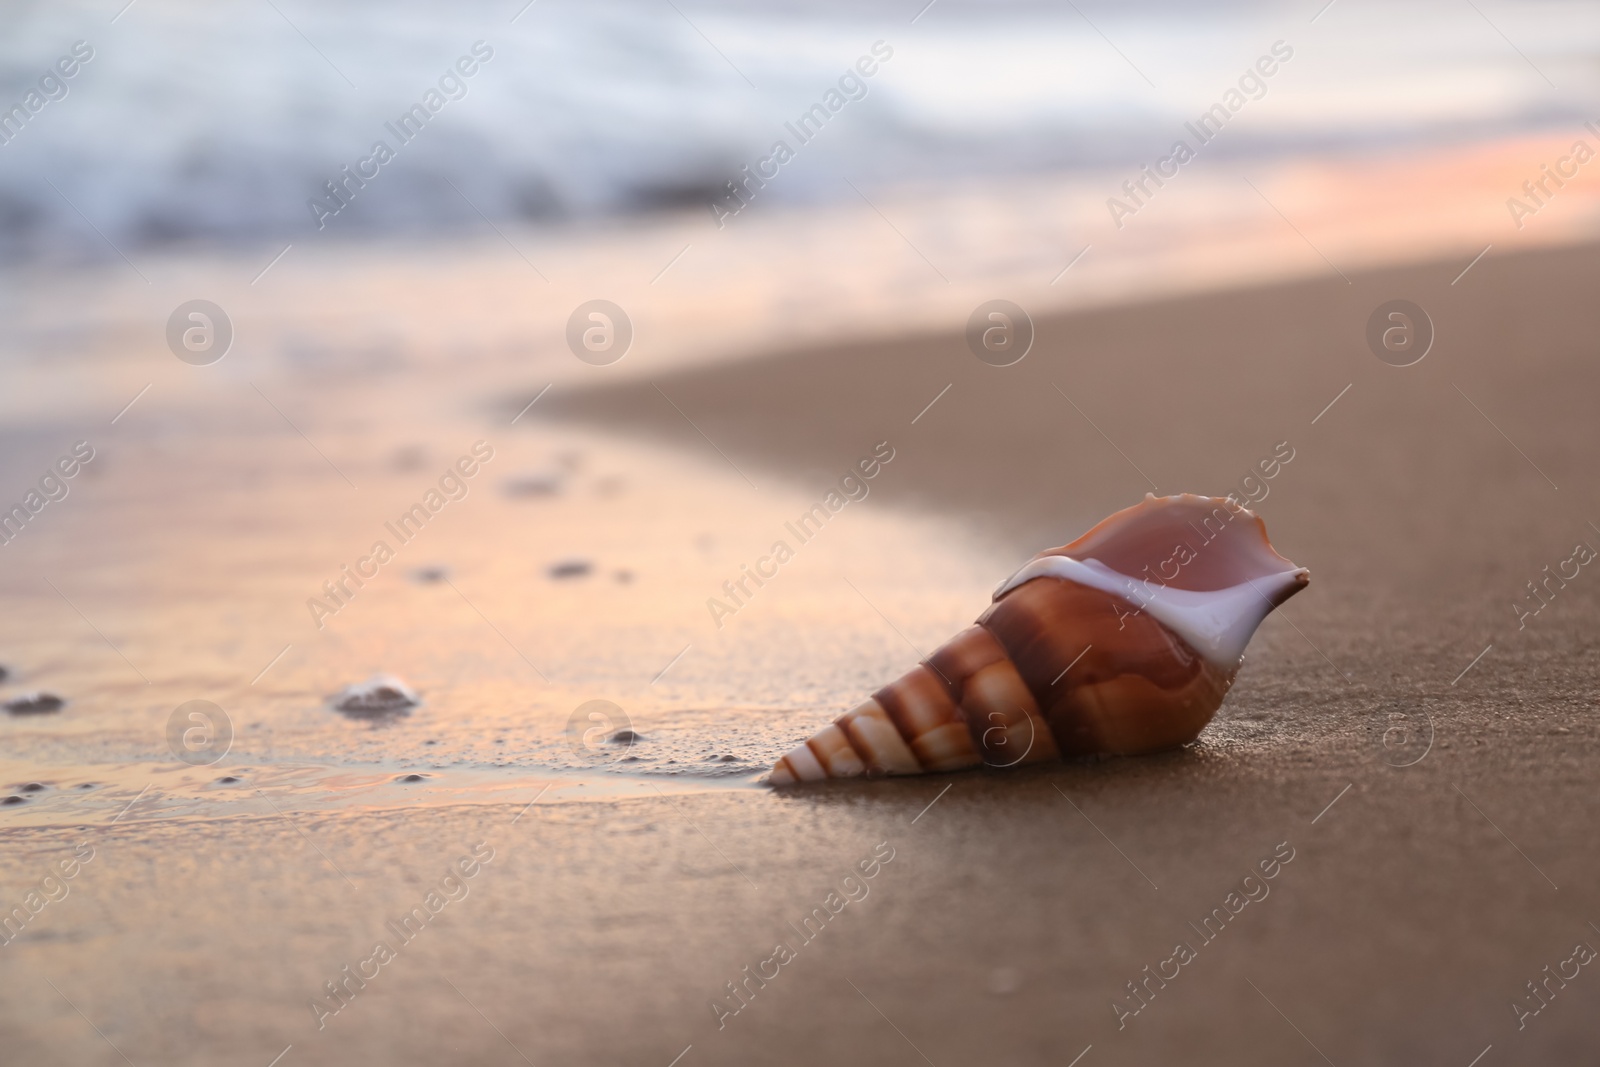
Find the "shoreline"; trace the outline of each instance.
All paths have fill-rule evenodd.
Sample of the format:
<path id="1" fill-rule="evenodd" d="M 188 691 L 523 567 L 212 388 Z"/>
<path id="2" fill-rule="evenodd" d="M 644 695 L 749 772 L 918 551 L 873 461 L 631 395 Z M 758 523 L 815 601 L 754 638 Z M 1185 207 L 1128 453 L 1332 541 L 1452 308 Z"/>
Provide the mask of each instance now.
<path id="1" fill-rule="evenodd" d="M 260 379 L 246 358 L 181 388 L 166 381 L 120 422 L 44 539 L 12 548 L 7 665 L 80 682 L 63 717 L 0 722 L 29 752 L 84 757 L 134 745 L 154 765 L 171 708 L 211 687 L 240 714 L 236 756 L 320 750 L 352 802 L 327 806 L 325 784 L 257 797 L 248 817 L 166 817 L 152 795 L 94 838 L 95 859 L 0 952 L 0 1044 L 37 1064 L 323 1064 L 671 1063 L 908 1062 L 927 1049 L 938 1063 L 1306 1062 L 1314 1046 L 1335 1062 L 1469 1062 L 1488 1045 L 1531 1062 L 1581 1062 L 1593 1041 L 1576 990 L 1516 1027 L 1525 981 L 1583 937 L 1594 859 L 1598 585 L 1578 577 L 1521 630 L 1512 606 L 1545 565 L 1566 557 L 1600 490 L 1595 427 L 1598 245 L 1584 244 L 1462 264 L 1433 262 L 1039 317 L 1033 351 L 1011 368 L 980 363 L 955 329 L 818 347 L 549 395 L 513 428 L 504 396 L 548 381 L 518 353 L 445 393 L 431 364 L 357 381 L 421 428 L 387 436 L 318 371 Z M 561 726 L 581 699 L 616 698 L 661 766 L 763 765 L 967 623 L 1011 561 L 1066 540 L 1152 489 L 1225 492 L 1284 440 L 1296 451 L 1256 506 L 1281 552 L 1314 573 L 1313 587 L 1265 621 L 1225 705 L 1195 745 L 1163 755 L 773 791 L 740 784 L 681 792 L 651 778 L 625 803 L 543 803 L 541 760 L 568 754 Z M 304 595 L 492 422 L 501 475 L 559 487 L 530 497 L 483 485 L 429 523 L 428 557 L 456 586 L 385 572 L 313 640 Z M 704 597 L 882 439 L 897 449 L 890 468 L 716 637 Z M 494 872 L 320 1031 L 309 1003 L 478 840 L 496 849 Z M 710 1006 L 747 964 L 773 959 L 772 936 L 881 841 L 896 855 L 863 912 L 808 945 L 732 1026 Z M 1182 967 L 1205 976 L 1163 988 L 1119 1031 L 1128 982 L 1281 841 L 1294 846 L 1294 877 Z M 15 821 L 0 832 L 0 901 L 14 908 L 73 847 L 74 835 Z M 330 683 L 396 667 L 426 698 L 414 715 L 378 729 L 329 710 Z M 1365 347 L 1373 309 L 1400 296 L 1428 310 L 1437 340 L 1421 363 L 1395 368 Z M 411 769 L 454 760 L 426 795 L 359 779 L 357 756 L 400 752 Z M 78 559 L 65 588 L 80 617 L 36 579 Z M 551 576 L 577 545 L 595 565 L 582 580 Z M 497 760 L 479 804 L 449 795 Z M 249 390 L 251 380 L 288 409 L 314 447 Z M 201 457 L 186 442 L 220 425 Z"/>

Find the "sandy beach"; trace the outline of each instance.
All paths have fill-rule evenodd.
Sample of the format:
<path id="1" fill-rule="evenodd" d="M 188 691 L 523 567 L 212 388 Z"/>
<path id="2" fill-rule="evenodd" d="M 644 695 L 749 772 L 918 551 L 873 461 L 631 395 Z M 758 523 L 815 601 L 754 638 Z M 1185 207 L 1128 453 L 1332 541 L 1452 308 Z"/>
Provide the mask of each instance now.
<path id="1" fill-rule="evenodd" d="M 1404 1065 L 1577 1067 L 1595 1060 L 1597 755 L 1600 331 L 1600 9 L 1589 3 L 1080 0 L 748 0 L 197 5 L 187 0 L 59 0 L 0 12 L 0 1067 L 492 1067 Z M 1156 751 L 1227 693 L 1197 740 L 1148 755 L 778 787 L 821 766 L 791 751 L 874 693 L 904 723 L 901 677 L 931 657 L 961 684 L 966 723 L 1046 704 L 1058 751 Z M 1116 556 L 1026 562 L 1155 494 L 1229 495 L 1255 509 L 1282 557 L 1243 572 L 1286 600 L 1242 647 L 1225 616 L 1257 605 L 1212 549 L 1159 600 L 1124 609 Z M 1041 570 L 1095 587 L 1025 582 L 998 609 L 993 631 L 1034 692 L 1022 696 L 975 621 L 1010 577 Z M 1105 695 L 1134 693 L 1141 721 L 1107 724 Z M 1109 612 L 1149 616 L 1112 636 Z"/>
<path id="2" fill-rule="evenodd" d="M 442 388 L 439 365 L 375 343 L 359 380 L 302 364 L 296 389 L 248 348 L 214 378 L 168 379 L 110 424 L 136 383 L 90 423 L 69 403 L 9 426 L 8 483 L 22 485 L 80 437 L 98 449 L 64 498 L 7 547 L 6 691 L 61 691 L 63 712 L 6 718 L 3 902 L 29 919 L 0 949 L 0 1038 L 19 1063 L 704 1063 L 1463 1063 L 1579 1063 L 1593 1043 L 1580 945 L 1600 938 L 1592 923 L 1593 593 L 1583 575 L 1536 602 L 1526 586 L 1600 536 L 1593 521 L 1594 245 L 1387 266 L 1040 315 L 1028 357 L 1006 369 L 978 362 L 956 329 L 826 345 L 563 387 L 524 409 L 549 380 L 508 353 L 476 348 L 472 381 Z M 1285 446 L 1291 454 L 1256 505 L 1280 550 L 1312 571 L 1312 586 L 1262 626 L 1232 695 L 1198 743 L 1168 755 L 774 792 L 757 783 L 776 756 L 975 618 L 996 578 L 1149 491 L 1226 493 Z M 880 441 L 894 450 L 864 500 L 851 502 L 750 605 L 717 626 L 705 601 Z M 479 440 L 494 449 L 466 490 L 330 619 L 307 610 L 309 600 Z M 1425 307 L 1437 334 L 1427 358 L 1403 369 L 1378 361 L 1362 338 L 1372 309 L 1397 297 Z M 165 732 L 174 707 L 202 695 L 229 710 L 233 748 L 215 765 L 178 762 Z M 329 696 L 379 670 L 400 673 L 424 701 L 407 715 L 364 721 L 331 710 Z M 611 699 L 641 738 L 621 753 L 583 751 L 564 727 L 574 708 Z M 92 383 L 114 330 L 90 344 L 71 375 Z"/>

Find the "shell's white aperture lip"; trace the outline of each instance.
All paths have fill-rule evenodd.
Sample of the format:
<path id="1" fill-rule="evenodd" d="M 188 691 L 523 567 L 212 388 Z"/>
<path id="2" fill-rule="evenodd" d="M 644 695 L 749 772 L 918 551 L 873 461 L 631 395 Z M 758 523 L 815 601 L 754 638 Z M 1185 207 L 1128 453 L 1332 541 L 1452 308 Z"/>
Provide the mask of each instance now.
<path id="1" fill-rule="evenodd" d="M 1067 556 L 1055 555 L 1032 560 L 995 589 L 994 599 L 1039 576 L 1061 578 L 1105 592 L 1152 616 L 1181 637 L 1213 666 L 1230 671 L 1237 668 L 1250 638 L 1267 615 L 1307 578 L 1308 569 L 1295 568 L 1257 578 L 1231 587 L 1207 591 L 1184 590 L 1142 580 L 1118 572 L 1095 560 L 1077 560 Z"/>

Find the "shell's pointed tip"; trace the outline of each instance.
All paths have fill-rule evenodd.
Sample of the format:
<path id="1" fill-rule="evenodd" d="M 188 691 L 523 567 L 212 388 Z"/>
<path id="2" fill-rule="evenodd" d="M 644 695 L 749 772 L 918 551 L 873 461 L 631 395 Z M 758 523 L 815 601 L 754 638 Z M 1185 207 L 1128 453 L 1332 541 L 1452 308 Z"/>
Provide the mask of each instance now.
<path id="1" fill-rule="evenodd" d="M 766 779 L 766 784 L 772 787 L 780 788 L 796 784 L 798 779 L 789 769 L 785 761 L 781 759 L 769 773 Z"/>

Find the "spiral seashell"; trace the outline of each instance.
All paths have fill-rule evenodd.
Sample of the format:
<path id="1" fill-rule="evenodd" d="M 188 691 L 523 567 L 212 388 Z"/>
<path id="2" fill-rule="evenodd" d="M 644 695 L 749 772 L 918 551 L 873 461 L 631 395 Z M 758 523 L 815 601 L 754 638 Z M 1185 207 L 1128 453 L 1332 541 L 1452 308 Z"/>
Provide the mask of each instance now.
<path id="1" fill-rule="evenodd" d="M 980 618 L 921 663 L 782 757 L 768 776 L 772 786 L 832 778 L 954 771 L 983 764 L 1004 767 L 1091 754 L 1137 755 L 1175 748 L 1195 739 L 1210 720 L 1232 685 L 1249 639 L 1271 610 L 1308 584 L 1310 574 L 1273 550 L 1261 519 L 1231 498 L 1147 495 L 1141 503 L 1113 514 L 1072 543 L 1042 552 L 996 588 L 992 605 Z"/>

